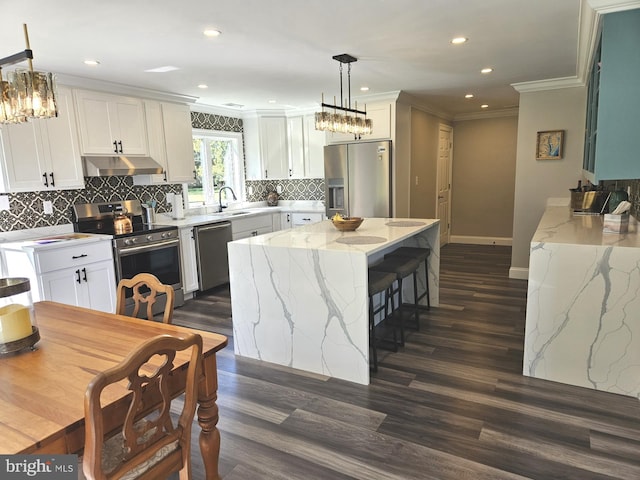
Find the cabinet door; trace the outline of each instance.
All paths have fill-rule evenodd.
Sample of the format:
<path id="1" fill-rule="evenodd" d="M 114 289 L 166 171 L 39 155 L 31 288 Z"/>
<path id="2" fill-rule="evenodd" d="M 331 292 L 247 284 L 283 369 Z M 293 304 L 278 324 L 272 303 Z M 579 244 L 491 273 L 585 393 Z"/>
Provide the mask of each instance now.
<path id="1" fill-rule="evenodd" d="M 194 161 L 191 117 L 190 108 L 186 105 L 164 103 L 162 105 L 167 165 L 168 170 L 167 175 L 169 182 L 178 183 L 193 182 L 195 165 Z"/>
<path id="2" fill-rule="evenodd" d="M 80 306 L 92 309 L 111 313 L 115 312 L 116 302 L 116 282 L 113 262 L 109 261 L 104 261 L 87 265 L 80 268 L 82 285 L 84 290 Z"/>
<path id="3" fill-rule="evenodd" d="M 122 142 L 122 154 L 127 155 L 147 155 L 148 151 L 143 102 L 135 98 L 117 96 L 109 104 L 109 117 L 115 141 Z"/>
<path id="4" fill-rule="evenodd" d="M 163 167 L 164 173 L 152 175 L 137 175 L 133 177 L 134 185 L 143 184 L 163 184 L 167 183 L 167 169 L 166 152 L 164 136 L 164 129 L 162 115 L 162 108 L 160 102 L 155 101 L 145 100 L 144 102 L 145 118 L 148 142 L 148 155 Z"/>
<path id="5" fill-rule="evenodd" d="M 44 185 L 43 176 L 46 172 L 40 130 L 33 121 L 20 124 L 3 126 L 1 131 L 2 135 L 3 159 L 3 192 L 34 191 L 44 190 L 49 187 Z"/>
<path id="6" fill-rule="evenodd" d="M 304 170 L 306 178 L 324 178 L 324 147 L 326 144 L 326 133 L 315 129 L 315 115 L 306 115 L 304 118 L 304 155 L 305 161 Z"/>
<path id="7" fill-rule="evenodd" d="M 180 230 L 181 255 L 182 277 L 183 289 L 184 293 L 192 292 L 198 289 L 198 278 L 195 242 L 193 235 L 193 228 L 185 228 Z"/>
<path id="8" fill-rule="evenodd" d="M 288 159 L 289 167 L 288 173 L 290 178 L 304 178 L 305 151 L 304 132 L 303 117 L 301 116 L 287 118 Z"/>
<path id="9" fill-rule="evenodd" d="M 82 286 L 82 273 L 79 267 L 49 272 L 41 275 L 40 280 L 42 287 L 41 299 L 77 306 L 82 306 L 83 291 Z"/>
<path id="10" fill-rule="evenodd" d="M 76 189 L 85 187 L 77 130 L 77 124 L 72 93 L 68 88 L 58 87 L 57 100 L 59 113 L 57 118 L 45 119 L 37 121 L 42 131 L 42 143 L 45 157 L 48 164 L 46 170 L 48 174 L 50 187 L 52 182 L 51 174 L 55 175 L 52 188 L 61 189 Z"/>
<path id="11" fill-rule="evenodd" d="M 286 136 L 286 117 L 264 117 L 259 119 L 260 129 L 260 145 L 265 173 L 265 178 L 288 178 L 288 160 Z"/>
<path id="12" fill-rule="evenodd" d="M 290 213 L 281 213 L 281 229 L 288 229 L 292 227 L 292 214 Z"/>
<path id="13" fill-rule="evenodd" d="M 109 116 L 109 106 L 110 96 L 89 91 L 75 90 L 74 95 L 76 103 L 77 116 L 78 120 L 78 128 L 80 139 L 80 147 L 82 154 L 88 155 L 92 154 L 99 155 L 114 155 L 117 153 L 113 142 L 117 141 L 112 131 Z"/>

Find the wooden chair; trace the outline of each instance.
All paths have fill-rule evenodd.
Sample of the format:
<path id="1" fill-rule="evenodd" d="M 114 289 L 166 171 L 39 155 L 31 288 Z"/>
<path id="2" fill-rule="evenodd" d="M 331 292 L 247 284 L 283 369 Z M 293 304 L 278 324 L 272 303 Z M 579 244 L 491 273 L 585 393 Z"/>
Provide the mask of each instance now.
<path id="1" fill-rule="evenodd" d="M 157 336 L 148 340 L 133 351 L 118 365 L 98 374 L 89 384 L 85 394 L 85 445 L 82 467 L 85 476 L 88 480 L 133 479 L 148 480 L 164 478 L 175 472 L 180 472 L 180 480 L 190 480 L 191 428 L 196 408 L 198 385 L 200 377 L 202 357 L 202 337 L 196 334 L 190 334 L 182 338 L 168 335 Z M 191 355 L 187 373 L 183 408 L 175 427 L 170 416 L 171 401 L 169 387 L 176 352 L 191 349 Z M 102 410 L 100 399 L 103 391 L 112 385 L 128 379 L 128 401 L 126 406 L 119 410 Z M 116 433 L 105 441 L 105 436 L 113 433 L 104 430 L 115 424 L 120 425 Z M 149 403 L 148 398 L 153 398 L 153 405 Z"/>
<path id="2" fill-rule="evenodd" d="M 140 273 L 129 279 L 122 279 L 119 283 L 117 289 L 117 297 L 116 314 L 127 315 L 125 302 L 127 289 L 133 289 L 134 310 L 130 316 L 138 317 L 141 306 L 146 303 L 146 315 L 149 320 L 153 320 L 153 315 L 152 308 L 157 299 L 157 293 L 166 293 L 166 303 L 164 311 L 163 322 L 170 325 L 172 319 L 174 304 L 174 291 L 171 286 L 162 284 L 154 275 L 147 273 Z M 149 291 L 145 293 L 139 292 L 142 287 L 146 287 Z"/>

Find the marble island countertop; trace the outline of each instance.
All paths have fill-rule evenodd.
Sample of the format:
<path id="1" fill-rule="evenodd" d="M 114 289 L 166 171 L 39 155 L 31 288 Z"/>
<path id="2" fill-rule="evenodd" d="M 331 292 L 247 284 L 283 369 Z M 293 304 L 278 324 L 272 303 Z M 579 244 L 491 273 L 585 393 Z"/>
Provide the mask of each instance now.
<path id="1" fill-rule="evenodd" d="M 532 238 L 532 243 L 551 243 L 596 246 L 608 246 L 640 248 L 640 238 L 638 225 L 634 218 L 630 216 L 628 233 L 603 233 L 603 215 L 574 215 L 568 207 L 547 207 L 535 233 Z"/>
<path id="2" fill-rule="evenodd" d="M 236 240 L 236 242 L 259 246 L 279 247 L 297 249 L 309 249 L 329 251 L 361 252 L 367 255 L 373 254 L 387 247 L 391 243 L 398 243 L 439 223 L 437 219 L 365 218 L 362 224 L 355 232 L 342 232 L 337 230 L 329 220 L 288 230 L 283 230 L 254 237 Z"/>

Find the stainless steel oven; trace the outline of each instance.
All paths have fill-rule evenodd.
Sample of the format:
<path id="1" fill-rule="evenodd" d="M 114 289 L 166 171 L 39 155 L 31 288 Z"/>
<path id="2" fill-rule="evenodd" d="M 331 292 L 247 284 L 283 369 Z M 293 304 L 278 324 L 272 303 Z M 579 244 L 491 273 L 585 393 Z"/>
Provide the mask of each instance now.
<path id="1" fill-rule="evenodd" d="M 99 233 L 113 235 L 114 265 L 117 283 L 124 278 L 131 278 L 139 273 L 152 273 L 163 283 L 173 287 L 175 295 L 175 306 L 184 305 L 184 297 L 182 289 L 180 251 L 180 241 L 177 227 L 173 226 L 145 223 L 141 203 L 137 200 L 97 203 L 89 204 L 76 204 L 73 208 L 73 223 L 75 231 L 87 233 Z M 114 218 L 125 213 L 131 220 L 133 231 L 121 234 L 117 234 L 114 228 Z M 154 312 L 163 310 L 165 301 L 160 297 L 154 306 Z M 127 293 L 127 302 L 133 309 L 132 291 Z"/>

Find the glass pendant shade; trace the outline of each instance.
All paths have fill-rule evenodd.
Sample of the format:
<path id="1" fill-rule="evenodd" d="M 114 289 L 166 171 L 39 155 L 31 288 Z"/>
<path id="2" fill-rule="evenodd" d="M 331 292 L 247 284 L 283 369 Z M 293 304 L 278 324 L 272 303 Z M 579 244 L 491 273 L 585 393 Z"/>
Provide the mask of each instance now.
<path id="1" fill-rule="evenodd" d="M 18 70 L 10 72 L 8 76 L 10 88 L 14 96 L 16 109 L 14 114 L 16 117 L 29 118 L 47 118 L 56 117 L 58 112 L 55 95 L 55 80 L 53 74 L 42 72 L 26 70 Z"/>

